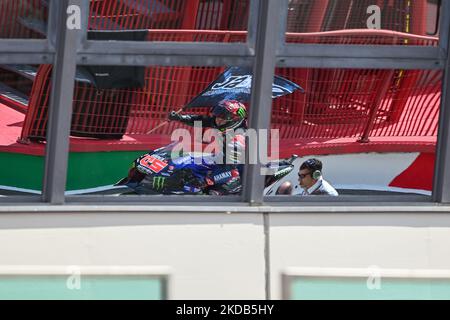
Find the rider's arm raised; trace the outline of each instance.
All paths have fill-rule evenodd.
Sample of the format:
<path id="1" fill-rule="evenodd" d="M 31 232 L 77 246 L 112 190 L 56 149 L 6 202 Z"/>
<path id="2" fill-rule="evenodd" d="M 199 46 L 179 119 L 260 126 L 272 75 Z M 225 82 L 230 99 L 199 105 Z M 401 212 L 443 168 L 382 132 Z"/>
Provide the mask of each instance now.
<path id="1" fill-rule="evenodd" d="M 171 112 L 169 115 L 169 119 L 179 121 L 185 124 L 192 126 L 194 126 L 194 122 L 201 122 L 202 127 L 214 127 L 213 118 L 207 116 L 201 115 L 181 115 L 175 112 Z"/>

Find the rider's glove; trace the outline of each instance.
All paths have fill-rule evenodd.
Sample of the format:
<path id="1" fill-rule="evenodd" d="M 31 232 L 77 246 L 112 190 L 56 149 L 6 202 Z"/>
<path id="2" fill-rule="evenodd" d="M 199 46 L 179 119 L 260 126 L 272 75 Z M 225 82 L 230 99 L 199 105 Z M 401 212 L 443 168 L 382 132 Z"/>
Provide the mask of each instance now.
<path id="1" fill-rule="evenodd" d="M 240 178 L 239 171 L 235 168 L 231 170 L 232 177 L 227 181 L 227 182 L 222 185 L 221 184 L 221 188 L 225 193 L 226 194 L 237 194 L 241 192 L 242 188 L 242 182 Z"/>
<path id="2" fill-rule="evenodd" d="M 225 194 L 237 194 L 241 192 L 242 188 L 242 184 L 240 178 L 241 177 L 234 177 L 220 187 L 225 191 Z"/>
<path id="3" fill-rule="evenodd" d="M 170 119 L 168 120 L 175 120 L 177 121 L 181 119 L 181 115 L 180 115 L 176 112 L 175 111 L 171 111 L 169 114 L 168 118 Z"/>

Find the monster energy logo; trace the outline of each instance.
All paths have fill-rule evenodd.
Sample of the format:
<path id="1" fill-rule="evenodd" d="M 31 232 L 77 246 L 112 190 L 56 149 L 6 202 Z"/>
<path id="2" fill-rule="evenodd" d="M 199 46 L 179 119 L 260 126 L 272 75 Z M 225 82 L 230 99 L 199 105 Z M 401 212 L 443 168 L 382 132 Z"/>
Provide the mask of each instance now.
<path id="1" fill-rule="evenodd" d="M 164 177 L 154 177 L 153 180 L 153 187 L 155 190 L 159 190 L 164 188 L 166 178 Z"/>
<path id="2" fill-rule="evenodd" d="M 244 118 L 246 113 L 244 109 L 243 108 L 239 108 L 237 111 L 237 114 L 242 118 Z"/>

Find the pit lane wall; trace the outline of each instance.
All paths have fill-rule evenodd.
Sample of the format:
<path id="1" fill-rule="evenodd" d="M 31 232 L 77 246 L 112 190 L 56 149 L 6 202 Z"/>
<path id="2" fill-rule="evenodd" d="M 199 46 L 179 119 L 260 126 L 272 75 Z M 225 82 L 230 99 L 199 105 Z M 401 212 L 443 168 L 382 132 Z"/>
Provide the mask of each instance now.
<path id="1" fill-rule="evenodd" d="M 263 299 L 269 296 L 274 299 L 281 299 L 289 290 L 282 286 L 282 277 L 291 274 L 293 270 L 306 270 L 314 275 L 330 274 L 331 270 L 340 276 L 332 279 L 345 280 L 351 275 L 363 277 L 364 285 L 374 269 L 381 274 L 402 275 L 401 293 L 390 297 L 431 298 L 436 293 L 428 282 L 424 286 L 417 285 L 417 275 L 441 277 L 440 297 L 450 298 L 448 279 L 450 268 L 450 207 L 413 206 L 401 207 L 388 207 L 380 204 L 366 207 L 312 207 L 308 208 L 272 207 L 251 208 L 226 206 L 190 208 L 159 207 L 97 206 L 95 210 L 81 206 L 50 207 L 2 206 L 0 217 L 0 283 L 15 273 L 26 280 L 25 274 L 52 274 L 57 270 L 69 279 L 75 267 L 81 268 L 81 290 L 91 290 L 89 285 L 83 285 L 84 270 L 96 270 L 98 274 L 115 275 L 119 269 L 123 275 L 136 274 L 136 270 L 161 270 L 168 275 L 167 295 L 168 299 Z M 339 291 L 339 284 L 321 283 L 309 283 L 308 290 L 314 290 L 317 298 L 330 298 L 330 292 Z M 372 298 L 386 298 L 386 291 L 365 287 L 363 292 L 369 292 Z M 381 283 L 381 289 L 390 288 L 392 279 L 382 277 L 373 284 Z M 47 287 L 39 287 L 43 297 Z M 152 298 L 143 292 L 141 298 Z M 24 288 L 33 288 L 25 282 Z"/>

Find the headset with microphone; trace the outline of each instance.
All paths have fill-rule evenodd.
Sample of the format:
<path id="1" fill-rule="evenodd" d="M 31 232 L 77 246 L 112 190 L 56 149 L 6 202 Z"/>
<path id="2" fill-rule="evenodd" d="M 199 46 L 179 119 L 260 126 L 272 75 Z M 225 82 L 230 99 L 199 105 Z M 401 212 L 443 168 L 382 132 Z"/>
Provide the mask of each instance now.
<path id="1" fill-rule="evenodd" d="M 312 175 L 311 175 L 314 180 L 317 180 L 321 178 L 322 174 L 320 170 L 317 170 L 313 172 Z"/>
<path id="2" fill-rule="evenodd" d="M 311 177 L 315 180 L 317 180 L 321 178 L 322 177 L 322 173 L 321 170 L 316 170 L 311 173 Z M 305 163 L 308 168 L 313 168 L 317 166 L 317 162 L 316 159 L 310 159 L 305 162 Z"/>

